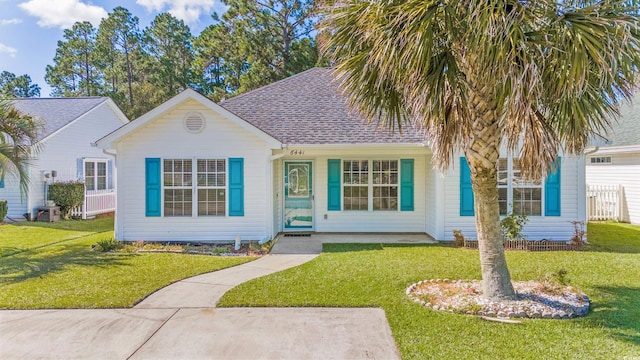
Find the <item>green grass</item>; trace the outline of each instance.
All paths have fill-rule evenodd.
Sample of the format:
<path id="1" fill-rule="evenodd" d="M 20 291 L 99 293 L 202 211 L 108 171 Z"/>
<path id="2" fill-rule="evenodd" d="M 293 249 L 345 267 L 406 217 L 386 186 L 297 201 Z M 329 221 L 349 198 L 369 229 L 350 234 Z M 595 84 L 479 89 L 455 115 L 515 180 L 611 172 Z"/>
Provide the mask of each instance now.
<path id="1" fill-rule="evenodd" d="M 277 306 L 380 307 L 385 310 L 397 345 L 404 359 L 473 359 L 492 358 L 534 359 L 547 358 L 570 359 L 606 359 L 636 356 L 640 355 L 640 227 L 627 225 L 603 223 L 588 225 L 590 250 L 579 252 L 507 252 L 507 259 L 514 280 L 530 280 L 565 268 L 573 285 L 586 292 L 592 300 L 592 308 L 587 317 L 571 320 L 524 320 L 522 325 L 502 324 L 484 321 L 475 317 L 437 312 L 415 304 L 405 294 L 406 288 L 417 281 L 434 278 L 477 279 L 481 277 L 477 251 L 434 245 L 417 246 L 368 244 L 326 244 L 322 255 L 313 261 L 292 269 L 245 283 L 227 293 L 218 306 Z"/>
<path id="2" fill-rule="evenodd" d="M 219 257 L 170 253 L 105 253 L 91 250 L 91 246 L 99 241 L 112 238 L 113 218 L 107 218 L 85 221 L 65 221 L 57 223 L 24 223 L 0 226 L 0 248 L 3 252 L 0 258 L 0 309 L 88 308 L 113 308 L 130 307 L 158 289 L 184 278 L 247 262 L 255 259 L 248 257 Z"/>
<path id="3" fill-rule="evenodd" d="M 61 242 L 97 233 L 110 232 L 113 230 L 113 217 L 103 217 L 93 220 L 84 220 L 64 221 L 52 223 L 38 222 L 22 222 L 9 225 L 0 225 L 0 257 L 6 256 L 28 250 L 50 245 L 57 242 Z"/>

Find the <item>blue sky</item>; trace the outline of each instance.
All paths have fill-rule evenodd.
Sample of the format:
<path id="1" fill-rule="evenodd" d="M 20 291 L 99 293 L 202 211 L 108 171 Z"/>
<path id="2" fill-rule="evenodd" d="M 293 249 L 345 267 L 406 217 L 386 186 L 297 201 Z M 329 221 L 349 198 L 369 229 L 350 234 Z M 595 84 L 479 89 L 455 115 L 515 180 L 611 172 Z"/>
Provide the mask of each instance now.
<path id="1" fill-rule="evenodd" d="M 44 80 L 46 66 L 52 64 L 58 40 L 63 40 L 63 30 L 70 27 L 75 21 L 89 21 L 97 28 L 101 19 L 118 6 L 124 6 L 134 15 L 139 17 L 141 30 L 147 26 L 158 13 L 168 12 L 185 21 L 190 27 L 193 34 L 197 35 L 207 26 L 212 23 L 211 16 L 214 11 L 220 13 L 224 12 L 224 4 L 219 0 L 93 0 L 0 0 L 0 71 L 7 70 L 18 75 L 27 74 L 42 88 L 41 96 L 48 97 L 51 90 Z"/>

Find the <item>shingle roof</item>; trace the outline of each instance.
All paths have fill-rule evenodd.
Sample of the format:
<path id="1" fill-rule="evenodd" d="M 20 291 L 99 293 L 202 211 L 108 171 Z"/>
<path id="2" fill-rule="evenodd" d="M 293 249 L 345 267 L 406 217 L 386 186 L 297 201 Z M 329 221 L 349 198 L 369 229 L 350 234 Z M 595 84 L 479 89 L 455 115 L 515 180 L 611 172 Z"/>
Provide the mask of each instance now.
<path id="1" fill-rule="evenodd" d="M 102 103 L 108 100 L 108 97 L 85 97 L 83 98 L 27 98 L 12 100 L 12 106 L 23 113 L 30 115 L 42 121 L 43 125 L 43 129 L 39 137 L 42 140 L 54 132 L 63 127 Z"/>
<path id="2" fill-rule="evenodd" d="M 386 144 L 421 143 L 425 141 L 423 133 L 412 128 L 404 128 L 401 136 L 397 130 L 393 133 L 383 127 L 376 128 L 376 124 L 369 124 L 361 117 L 351 112 L 346 101 L 346 96 L 342 94 L 332 76 L 332 68 L 314 68 L 263 87 L 221 102 L 220 105 L 285 144 Z"/>
<path id="3" fill-rule="evenodd" d="M 613 123 L 613 129 L 603 136 L 610 142 L 605 145 L 600 147 L 614 147 L 621 146 L 640 145 L 640 94 L 633 99 L 634 100 L 632 104 L 624 104 L 621 108 L 621 116 L 618 121 Z"/>

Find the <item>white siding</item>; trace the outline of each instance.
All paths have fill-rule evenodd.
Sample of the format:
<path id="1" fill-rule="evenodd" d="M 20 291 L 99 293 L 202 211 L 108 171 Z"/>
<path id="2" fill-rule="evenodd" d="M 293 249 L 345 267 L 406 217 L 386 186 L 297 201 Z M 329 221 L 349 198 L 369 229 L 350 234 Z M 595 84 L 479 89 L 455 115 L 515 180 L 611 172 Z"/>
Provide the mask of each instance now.
<path id="1" fill-rule="evenodd" d="M 587 159 L 586 174 L 587 184 L 608 184 L 615 185 L 619 184 L 623 186 L 623 200 L 622 209 L 623 221 L 635 224 L 640 224 L 640 153 L 625 153 L 621 154 L 612 154 L 612 164 L 603 164 L 591 165 L 589 159 Z"/>
<path id="2" fill-rule="evenodd" d="M 8 204 L 8 212 L 7 216 L 10 218 L 17 218 L 21 219 L 24 217 L 22 215 L 27 212 L 27 199 L 24 195 L 22 199 L 20 195 L 19 185 L 17 179 L 11 174 L 5 173 L 5 184 L 4 188 L 0 188 L 0 199 L 7 200 Z M 0 218 L 0 223 L 2 220 Z"/>
<path id="3" fill-rule="evenodd" d="M 193 100 L 188 100 L 150 122 L 122 139 L 118 147 L 118 193 L 117 232 L 116 236 L 119 240 L 182 241 L 233 241 L 238 235 L 244 240 L 264 240 L 270 238 L 271 220 L 268 215 L 271 204 L 270 197 L 272 184 L 269 176 L 271 151 L 265 142 L 224 117 Z M 244 158 L 244 216 L 178 217 L 145 217 L 145 158 L 231 158 L 239 157 Z M 206 119 L 206 125 L 203 131 L 196 134 L 188 133 L 183 126 L 183 118 L 188 111 L 199 111 Z"/>
<path id="4" fill-rule="evenodd" d="M 583 158 L 563 156 L 561 172 L 561 216 L 544 216 L 544 202 L 543 204 L 543 216 L 529 216 L 523 232 L 527 239 L 534 240 L 546 239 L 563 241 L 571 239 L 574 228 L 570 221 L 585 221 L 584 195 L 585 197 L 584 181 L 579 180 L 584 178 Z M 452 230 L 461 230 L 468 239 L 476 239 L 475 216 L 460 216 L 459 208 L 460 204 L 460 165 L 459 156 L 456 156 L 452 167 L 445 177 L 444 186 L 445 195 L 444 208 L 444 225 L 443 232 L 437 234 L 436 239 L 441 240 L 453 240 Z"/>
<path id="5" fill-rule="evenodd" d="M 427 155 L 424 160 L 425 172 L 425 198 L 424 196 L 426 218 L 425 216 L 425 232 L 433 237 L 437 232 L 438 211 L 437 196 L 437 191 L 436 182 L 439 175 L 435 169 L 433 169 L 432 160 L 432 155 Z"/>
<path id="6" fill-rule="evenodd" d="M 0 190 L 0 198 L 9 198 L 9 217 L 20 217 L 30 209 L 35 215 L 35 209 L 44 204 L 44 180 L 43 173 L 55 170 L 57 174 L 56 181 L 70 181 L 83 180 L 83 171 L 79 166 L 82 158 L 99 158 L 111 160 L 109 156 L 105 155 L 102 150 L 91 146 L 91 143 L 123 125 L 114 112 L 106 103 L 102 104 L 47 138 L 41 144 L 40 151 L 30 167 L 30 178 L 31 182 L 28 197 L 28 205 L 26 197 L 21 203 L 19 190 L 15 181 L 11 180 L 8 186 Z M 49 178 L 46 183 L 51 184 L 53 179 Z M 1 190 L 5 190 L 4 195 Z"/>
<path id="7" fill-rule="evenodd" d="M 363 148 L 352 148 L 336 146 L 321 148 L 296 148 L 287 150 L 301 150 L 305 154 L 292 157 L 285 157 L 282 161 L 293 160 L 310 160 L 314 162 L 313 179 L 315 197 L 314 206 L 314 223 L 316 232 L 408 232 L 425 233 L 426 203 L 427 149 L 416 146 L 408 148 L 379 147 Z M 414 159 L 414 211 L 327 211 L 328 176 L 327 171 L 328 159 L 389 160 Z M 283 212 L 281 204 L 278 212 Z M 279 194 L 283 193 L 281 188 Z M 282 183 L 278 186 L 282 187 Z"/>

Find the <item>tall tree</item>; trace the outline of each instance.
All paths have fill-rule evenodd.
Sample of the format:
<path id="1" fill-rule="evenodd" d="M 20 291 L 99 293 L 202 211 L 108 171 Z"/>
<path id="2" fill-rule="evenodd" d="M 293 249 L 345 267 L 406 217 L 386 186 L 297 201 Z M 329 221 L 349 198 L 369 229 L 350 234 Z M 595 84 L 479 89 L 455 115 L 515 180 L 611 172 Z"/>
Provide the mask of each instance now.
<path id="1" fill-rule="evenodd" d="M 40 97 L 40 85 L 33 83 L 29 75 L 25 74 L 18 76 L 8 71 L 3 71 L 0 74 L 0 98 L 15 98 L 36 97 Z"/>
<path id="2" fill-rule="evenodd" d="M 224 97 L 235 94 L 240 86 L 239 80 L 242 73 L 248 71 L 248 65 L 245 58 L 241 52 L 239 42 L 234 40 L 241 37 L 235 32 L 235 39 L 231 36 L 233 29 L 230 25 L 219 21 L 215 13 L 213 17 L 216 24 L 206 27 L 194 41 L 194 60 L 192 64 L 192 68 L 195 78 L 195 87 L 200 91 L 210 96 L 217 101 Z"/>
<path id="3" fill-rule="evenodd" d="M 164 91 L 165 96 L 169 97 L 173 96 L 190 85 L 192 81 L 191 70 L 191 64 L 193 59 L 192 36 L 189 27 L 185 25 L 184 21 L 178 19 L 168 13 L 161 13 L 155 17 L 149 27 L 145 29 L 143 39 L 145 50 L 149 57 L 150 63 L 151 83 Z"/>
<path id="4" fill-rule="evenodd" d="M 450 1 L 428 0 L 389 1 L 337 0 L 329 3 L 325 27 L 332 35 L 326 46 L 354 107 L 368 118 L 381 121 L 393 128 L 411 121 L 423 122 L 432 145 L 435 165 L 442 171 L 450 166 L 455 152 L 462 151 L 468 161 L 475 200 L 475 215 L 485 298 L 508 298 L 514 295 L 504 254 L 499 213 L 497 167 L 501 145 L 505 145 L 512 153 L 519 153 L 521 173 L 527 180 L 541 179 L 554 165 L 562 148 L 570 154 L 580 154 L 591 136 L 608 128 L 621 100 L 630 98 L 637 83 L 640 64 L 640 21 L 637 1 L 596 0 L 575 0 L 560 2 L 549 0 L 508 0 Z"/>
<path id="5" fill-rule="evenodd" d="M 128 106 L 133 107 L 134 101 L 133 84 L 135 80 L 135 67 L 134 63 L 141 49 L 141 32 L 139 28 L 139 21 L 138 17 L 134 16 L 124 7 L 116 7 L 100 24 L 97 36 L 98 45 L 102 55 L 101 56 L 107 63 L 114 67 L 111 73 L 105 76 L 111 79 L 114 92 L 117 91 L 118 77 L 117 71 L 120 70 L 119 65 L 124 68 L 128 97 Z"/>
<path id="6" fill-rule="evenodd" d="M 318 57 L 315 42 L 312 36 L 315 21 L 314 12 L 314 2 L 310 0 L 226 0 L 225 2 L 229 7 L 226 13 L 222 15 L 220 22 L 213 25 L 203 31 L 199 37 L 214 41 L 196 40 L 196 65 L 201 67 L 206 64 L 217 65 L 223 75 L 215 78 L 218 82 L 222 79 L 237 78 L 237 86 L 229 84 L 233 81 L 223 81 L 232 94 L 251 90 L 315 66 Z M 207 61 L 207 55 L 213 55 L 214 61 Z M 224 49 L 230 44 L 233 53 Z M 214 21 L 218 20 L 214 13 Z"/>
<path id="7" fill-rule="evenodd" d="M 96 69 L 95 48 L 96 30 L 90 22 L 85 21 L 74 23 L 71 29 L 64 29 L 64 37 L 65 41 L 58 41 L 56 52 L 54 59 L 54 65 L 47 65 L 45 80 L 52 86 L 54 95 L 67 96 L 74 96 L 85 95 L 87 96 L 98 95 L 100 91 L 100 81 L 101 73 Z"/>
<path id="8" fill-rule="evenodd" d="M 37 147 L 38 135 L 41 125 L 33 118 L 27 115 L 21 113 L 11 106 L 11 102 L 4 100 L 0 100 L 0 178 L 5 177 L 8 173 L 17 176 L 19 182 L 22 196 L 27 193 L 29 183 L 28 166 L 33 156 L 37 154 L 38 146 Z"/>

